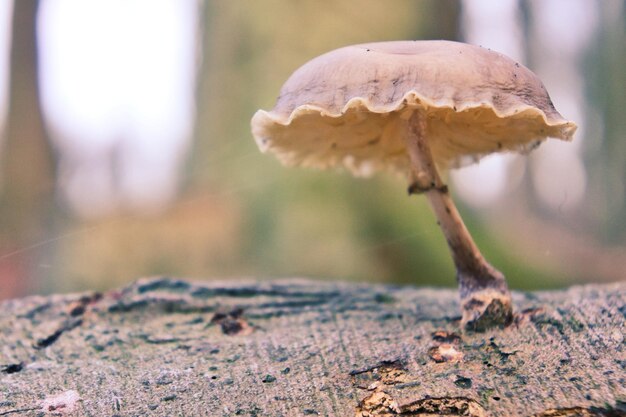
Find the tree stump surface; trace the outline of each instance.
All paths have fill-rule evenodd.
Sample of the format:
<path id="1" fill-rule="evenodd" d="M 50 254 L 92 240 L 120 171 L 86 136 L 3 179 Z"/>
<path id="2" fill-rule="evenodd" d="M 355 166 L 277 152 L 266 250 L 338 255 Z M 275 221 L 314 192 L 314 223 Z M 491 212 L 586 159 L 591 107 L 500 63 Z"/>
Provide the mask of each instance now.
<path id="1" fill-rule="evenodd" d="M 194 283 L 172 279 L 146 279 L 102 295 L 94 293 L 29 297 L 0 303 L 0 415 L 147 416 L 522 416 L 626 416 L 626 365 L 624 327 L 626 312 L 626 284 L 576 286 L 562 291 L 513 294 L 517 313 L 510 327 L 479 333 L 463 332 L 459 325 L 457 292 L 453 290 L 289 280 L 264 282 L 236 281 L 209 283 Z"/>

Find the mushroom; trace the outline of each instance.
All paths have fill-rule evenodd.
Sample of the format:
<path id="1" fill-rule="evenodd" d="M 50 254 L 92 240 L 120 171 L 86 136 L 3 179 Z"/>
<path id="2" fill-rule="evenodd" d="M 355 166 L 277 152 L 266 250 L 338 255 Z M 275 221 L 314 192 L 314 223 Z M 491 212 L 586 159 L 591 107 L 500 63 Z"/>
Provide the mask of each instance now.
<path id="1" fill-rule="evenodd" d="M 510 323 L 512 316 L 511 296 L 503 274 L 487 262 L 470 236 L 439 172 L 473 162 L 490 153 L 509 151 L 530 151 L 549 137 L 570 140 L 576 129 L 575 123 L 565 120 L 555 109 L 543 84 L 534 73 L 504 55 L 481 47 L 450 41 L 393 41 L 343 47 L 315 58 L 296 70 L 283 86 L 274 108 L 270 111 L 258 110 L 251 121 L 253 135 L 262 152 L 273 152 L 283 164 L 326 168 L 342 166 L 357 176 L 368 175 L 380 169 L 389 169 L 409 177 L 408 194 L 425 194 L 446 238 L 456 268 L 462 311 L 462 321 L 466 329 L 481 330 Z"/>

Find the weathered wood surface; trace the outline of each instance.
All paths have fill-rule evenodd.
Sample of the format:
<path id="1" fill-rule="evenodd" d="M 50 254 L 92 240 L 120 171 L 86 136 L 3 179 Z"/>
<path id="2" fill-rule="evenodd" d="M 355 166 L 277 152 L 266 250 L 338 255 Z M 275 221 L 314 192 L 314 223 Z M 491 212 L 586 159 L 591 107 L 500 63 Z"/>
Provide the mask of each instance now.
<path id="1" fill-rule="evenodd" d="M 165 279 L 139 281 L 122 290 L 101 295 L 89 294 L 26 298 L 0 303 L 0 415 L 41 415 L 45 413 L 93 416 L 318 416 L 466 415 L 471 416 L 521 416 L 626 415 L 626 367 L 624 327 L 626 311 L 626 283 L 600 286 L 573 287 L 567 291 L 513 294 L 518 311 L 513 326 L 474 334 L 461 332 L 455 291 L 369 285 L 354 285 L 292 280 L 260 283 L 236 282 L 204 284 Z"/>

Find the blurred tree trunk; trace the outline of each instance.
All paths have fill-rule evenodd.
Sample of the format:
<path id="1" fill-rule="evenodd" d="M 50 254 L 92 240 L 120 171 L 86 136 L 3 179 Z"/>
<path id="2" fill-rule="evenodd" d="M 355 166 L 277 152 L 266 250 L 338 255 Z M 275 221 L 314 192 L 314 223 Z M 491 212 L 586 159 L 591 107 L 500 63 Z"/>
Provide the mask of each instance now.
<path id="1" fill-rule="evenodd" d="M 216 5 L 213 0 L 206 0 L 198 6 L 198 37 L 201 53 L 199 70 L 196 76 L 196 106 L 197 112 L 195 124 L 194 138 L 188 158 L 189 163 L 185 164 L 187 170 L 184 174 L 182 188 L 187 190 L 206 187 L 206 183 L 209 176 L 208 172 L 215 173 L 212 166 L 207 168 L 206 162 L 211 154 L 213 143 L 208 138 L 212 139 L 215 135 L 214 125 L 219 123 L 219 118 L 214 117 L 220 113 L 215 109 L 216 101 L 211 93 L 219 87 L 219 82 L 213 74 L 218 71 L 218 64 L 212 55 L 215 30 L 213 26 L 219 22 L 214 18 Z"/>
<path id="2" fill-rule="evenodd" d="M 49 217 L 53 203 L 55 160 L 43 123 L 39 99 L 36 23 L 39 0 L 20 0 L 14 2 L 9 74 L 9 107 L 4 141 L 0 156 L 0 178 L 2 182 L 0 190 L 0 299 L 20 295 L 30 287 L 40 263 L 41 251 L 37 249 L 24 249 L 44 239 L 49 228 Z"/>
<path id="3" fill-rule="evenodd" d="M 416 39 L 436 39 L 461 40 L 460 28 L 461 2 L 456 0 L 432 0 L 420 6 L 420 13 L 427 13 L 428 18 L 423 19 L 423 25 L 419 29 Z"/>

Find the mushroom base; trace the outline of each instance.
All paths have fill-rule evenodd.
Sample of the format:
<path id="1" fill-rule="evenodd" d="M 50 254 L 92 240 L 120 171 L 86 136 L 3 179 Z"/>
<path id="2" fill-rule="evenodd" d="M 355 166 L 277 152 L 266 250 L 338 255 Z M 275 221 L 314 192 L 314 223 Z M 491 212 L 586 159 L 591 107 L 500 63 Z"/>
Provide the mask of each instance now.
<path id="1" fill-rule="evenodd" d="M 483 289 L 474 290 L 465 294 L 461 293 L 462 324 L 466 330 L 481 332 L 493 327 L 504 327 L 511 323 L 513 316 L 511 295 L 508 289 L 504 291 L 488 288 Z"/>

